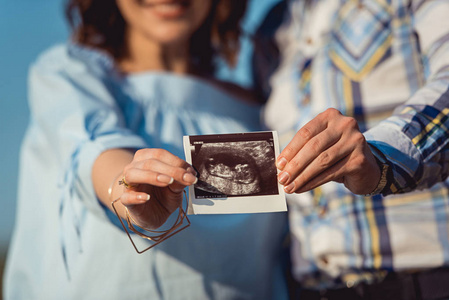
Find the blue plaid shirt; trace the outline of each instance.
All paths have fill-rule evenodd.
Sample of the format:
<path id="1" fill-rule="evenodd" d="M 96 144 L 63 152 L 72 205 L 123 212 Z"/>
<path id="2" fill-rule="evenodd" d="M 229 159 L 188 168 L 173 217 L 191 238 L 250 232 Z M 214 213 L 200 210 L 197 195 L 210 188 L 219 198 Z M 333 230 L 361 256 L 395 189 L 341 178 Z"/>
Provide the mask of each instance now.
<path id="1" fill-rule="evenodd" d="M 319 113 L 330 107 L 336 108 L 344 114 L 355 118 L 369 143 L 381 150 L 389 162 L 394 180 L 385 188 L 383 196 L 365 197 L 352 194 L 341 184 L 331 182 L 313 191 L 288 197 L 292 238 L 293 275 L 306 286 L 314 288 L 333 287 L 355 284 L 360 281 L 374 281 L 383 277 L 387 271 L 411 271 L 449 265 L 449 197 L 448 192 L 449 150 L 449 1 L 395 0 L 313 0 L 288 2 L 288 15 L 274 36 L 281 55 L 279 65 L 265 88 L 271 92 L 264 114 L 264 120 L 268 127 L 279 132 L 281 144 L 286 145 L 298 129 Z"/>

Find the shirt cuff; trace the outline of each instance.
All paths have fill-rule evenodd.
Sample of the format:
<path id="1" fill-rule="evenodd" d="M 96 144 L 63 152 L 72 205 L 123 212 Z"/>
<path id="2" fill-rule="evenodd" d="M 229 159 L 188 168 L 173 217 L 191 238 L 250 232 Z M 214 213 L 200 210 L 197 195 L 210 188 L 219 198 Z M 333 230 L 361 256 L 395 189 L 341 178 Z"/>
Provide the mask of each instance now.
<path id="1" fill-rule="evenodd" d="M 421 155 L 412 142 L 402 131 L 402 127 L 387 120 L 369 130 L 364 133 L 365 138 L 367 142 L 378 149 L 384 156 L 391 168 L 391 173 L 387 187 L 382 192 L 383 195 L 393 194 L 409 192 L 415 189 L 423 172 L 421 161 Z"/>

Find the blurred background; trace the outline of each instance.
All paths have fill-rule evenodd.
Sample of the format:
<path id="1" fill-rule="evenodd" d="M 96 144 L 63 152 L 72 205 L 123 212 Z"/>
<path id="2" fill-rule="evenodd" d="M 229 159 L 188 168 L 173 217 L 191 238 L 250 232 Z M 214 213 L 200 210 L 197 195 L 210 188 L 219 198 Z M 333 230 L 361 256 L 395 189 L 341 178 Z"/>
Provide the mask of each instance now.
<path id="1" fill-rule="evenodd" d="M 1 279 L 3 274 L 4 263 L 14 223 L 17 190 L 18 162 L 20 145 L 28 122 L 27 91 L 26 83 L 27 77 L 27 72 L 29 65 L 41 51 L 50 46 L 66 39 L 68 28 L 65 24 L 61 0 L 26 0 L 16 1 L 0 0 L 0 160 L 1 164 L 0 171 L 1 182 L 0 187 L 0 257 Z"/>
<path id="2" fill-rule="evenodd" d="M 0 172 L 0 284 L 2 278 L 4 263 L 14 224 L 17 192 L 18 161 L 21 142 L 27 126 L 29 113 L 27 103 L 27 74 L 29 66 L 42 51 L 51 46 L 65 41 L 68 37 L 68 28 L 64 16 L 64 0 L 22 0 L 18 1 L 0 0 L 0 160 L 1 164 Z M 249 58 L 251 54 L 251 47 L 249 41 L 245 39 L 239 64 L 235 70 L 222 69 L 220 73 L 221 77 L 247 86 L 251 85 L 249 73 Z M 280 0 L 250 0 L 248 13 L 243 26 L 246 32 L 251 34 L 257 27 L 269 8 Z M 45 174 L 42 174 L 42 180 L 45 180 Z"/>

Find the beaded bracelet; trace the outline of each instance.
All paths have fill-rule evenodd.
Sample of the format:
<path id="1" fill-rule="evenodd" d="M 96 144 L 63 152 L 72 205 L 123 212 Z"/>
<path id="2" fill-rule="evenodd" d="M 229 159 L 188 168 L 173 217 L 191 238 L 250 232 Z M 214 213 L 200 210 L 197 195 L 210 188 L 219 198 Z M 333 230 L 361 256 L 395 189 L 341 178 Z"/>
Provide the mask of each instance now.
<path id="1" fill-rule="evenodd" d="M 186 207 L 184 210 L 181 203 L 178 209 L 179 213 L 175 222 L 169 229 L 165 230 L 150 230 L 139 226 L 135 220 L 131 216 L 127 207 L 125 206 L 126 220 L 129 230 L 133 232 L 142 238 L 154 242 L 153 244 L 143 250 L 139 250 L 133 240 L 128 230 L 118 212 L 114 204 L 122 197 L 119 197 L 111 202 L 113 209 L 119 220 L 123 228 L 127 234 L 136 252 L 140 254 L 150 249 L 183 230 L 190 226 L 190 221 L 187 216 L 186 212 L 188 204 L 188 198 L 184 189 L 184 195 L 186 198 Z M 109 198 L 111 201 L 114 184 L 117 180 L 120 175 L 120 173 L 114 180 L 108 190 Z M 136 227 L 142 230 L 154 234 L 152 235 L 148 235 L 141 232 Z M 187 224 L 184 224 L 184 220 L 186 220 Z"/>

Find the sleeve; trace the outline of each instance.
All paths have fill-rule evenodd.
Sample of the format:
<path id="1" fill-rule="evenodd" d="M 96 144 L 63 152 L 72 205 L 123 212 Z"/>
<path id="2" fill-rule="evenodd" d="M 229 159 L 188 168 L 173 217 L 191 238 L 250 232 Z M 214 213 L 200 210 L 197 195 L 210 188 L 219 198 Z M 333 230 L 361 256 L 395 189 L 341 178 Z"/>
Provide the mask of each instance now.
<path id="1" fill-rule="evenodd" d="M 40 149 L 51 153 L 52 163 L 58 167 L 58 190 L 60 194 L 60 214 L 63 215 L 70 206 L 78 225 L 80 219 L 87 209 L 102 218 L 106 218 L 104 211 L 97 199 L 92 182 L 91 174 L 93 164 L 99 154 L 108 149 L 117 148 L 141 148 L 146 146 L 142 138 L 128 128 L 122 110 L 111 92 L 107 77 L 93 71 L 92 67 L 81 61 L 69 58 L 65 50 L 58 49 L 41 57 L 30 69 L 29 84 L 29 100 L 32 124 L 38 133 Z"/>
<path id="2" fill-rule="evenodd" d="M 31 67 L 29 78 L 29 102 L 31 117 L 30 124 L 33 129 L 32 144 L 38 157 L 42 157 L 43 171 L 46 167 L 52 175 L 50 184 L 55 185 L 55 192 L 47 195 L 56 198 L 51 200 L 51 209 L 57 213 L 60 246 L 68 278 L 83 250 L 83 240 L 87 229 L 88 211 L 105 222 L 110 222 L 107 212 L 98 200 L 92 182 L 92 167 L 97 157 L 107 149 L 118 148 L 139 148 L 146 147 L 144 140 L 129 128 L 122 107 L 112 92 L 114 87 L 111 80 L 111 76 L 94 61 L 89 62 L 73 57 L 65 46 L 47 52 Z"/>
<path id="3" fill-rule="evenodd" d="M 391 167 L 393 180 L 383 192 L 384 195 L 408 192 L 417 189 L 425 189 L 447 178 L 449 170 L 449 32 L 449 2 L 444 0 L 437 0 L 433 1 L 420 1 L 411 5 L 413 27 L 418 38 L 426 83 L 403 105 L 397 108 L 392 116 L 366 132 L 365 136 L 367 141 L 381 151 L 386 157 Z"/>

